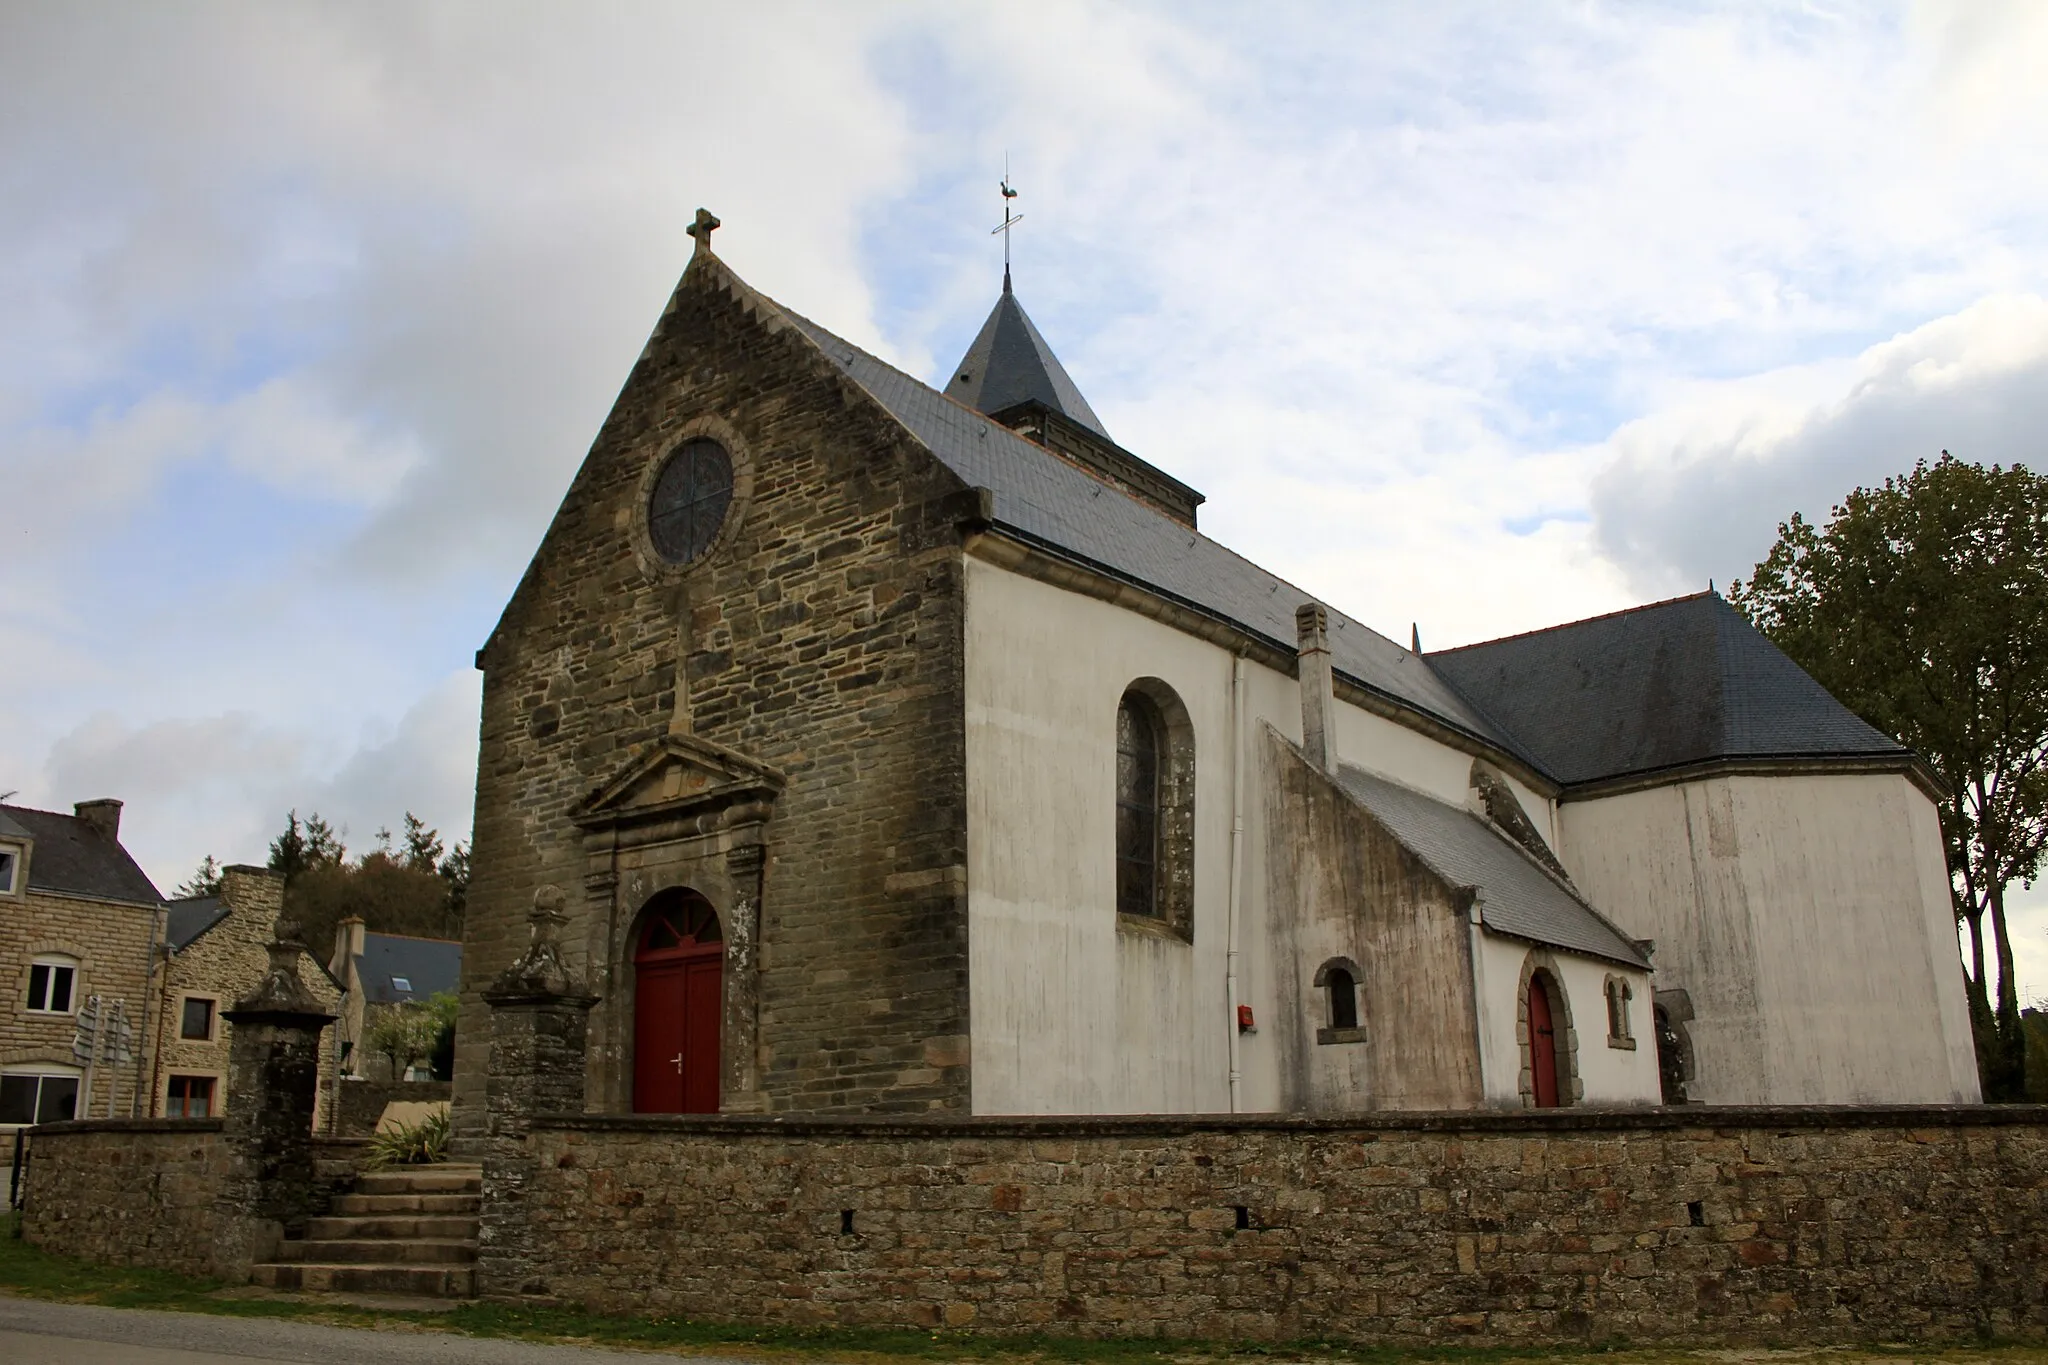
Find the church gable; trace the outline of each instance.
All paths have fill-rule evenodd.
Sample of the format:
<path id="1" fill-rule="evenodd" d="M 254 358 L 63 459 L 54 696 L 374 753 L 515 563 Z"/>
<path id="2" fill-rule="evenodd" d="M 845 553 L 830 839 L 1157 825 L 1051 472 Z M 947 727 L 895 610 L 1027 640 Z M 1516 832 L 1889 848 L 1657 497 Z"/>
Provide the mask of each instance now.
<path id="1" fill-rule="evenodd" d="M 485 672 L 468 966 L 473 988 L 519 956 L 535 895 L 564 895 L 564 942 L 602 1000 L 591 1017 L 593 1102 L 616 1111 L 634 1108 L 633 939 L 658 896 L 690 892 L 725 929 L 731 986 L 726 999 L 723 1099 L 752 1107 L 923 1111 L 966 1104 L 964 910 L 949 870 L 965 859 L 962 525 L 981 504 L 905 427 L 821 355 L 815 342 L 718 261 L 701 218 L 698 249 L 583 463 L 479 662 Z M 480 1053 L 458 1064 L 460 1093 L 480 1084 Z"/>

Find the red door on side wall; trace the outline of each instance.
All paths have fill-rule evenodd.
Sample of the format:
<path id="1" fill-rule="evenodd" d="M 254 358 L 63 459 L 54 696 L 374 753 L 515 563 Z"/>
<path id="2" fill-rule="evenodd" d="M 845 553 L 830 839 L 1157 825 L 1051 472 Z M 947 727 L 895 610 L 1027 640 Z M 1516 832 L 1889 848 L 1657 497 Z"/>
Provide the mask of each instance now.
<path id="1" fill-rule="evenodd" d="M 1547 978 L 1539 973 L 1529 981 L 1528 1014 L 1533 1097 L 1536 1108 L 1558 1107 L 1555 1029 Z"/>
<path id="2" fill-rule="evenodd" d="M 720 1082 L 723 944 L 719 921 L 710 904 L 694 892 L 673 890 L 660 893 L 647 906 L 635 954 L 635 1057 L 634 1111 L 654 1113 L 716 1113 L 720 1106 Z"/>

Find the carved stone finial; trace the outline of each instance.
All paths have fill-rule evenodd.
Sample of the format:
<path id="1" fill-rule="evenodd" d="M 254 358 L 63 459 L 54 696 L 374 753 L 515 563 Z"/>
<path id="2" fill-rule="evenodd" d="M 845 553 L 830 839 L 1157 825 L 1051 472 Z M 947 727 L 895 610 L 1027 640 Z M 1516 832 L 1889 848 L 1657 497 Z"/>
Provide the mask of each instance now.
<path id="1" fill-rule="evenodd" d="M 696 242 L 697 249 L 709 252 L 711 248 L 711 233 L 721 225 L 721 221 L 704 208 L 700 207 L 696 212 L 693 223 L 685 230 Z"/>
<path id="2" fill-rule="evenodd" d="M 255 990 L 234 1003 L 233 1010 L 308 1013 L 325 1013 L 323 1006 L 311 993 L 299 975 L 298 962 L 304 950 L 300 925 L 281 912 L 273 927 L 273 940 L 265 946 L 269 961 L 264 977 Z"/>
<path id="3" fill-rule="evenodd" d="M 578 988 L 561 956 L 560 931 L 569 921 L 564 911 L 565 895 L 559 887 L 551 883 L 543 885 L 536 890 L 530 915 L 530 942 L 524 954 L 501 974 L 493 984 L 493 992 L 542 992 L 561 995 L 579 995 Z"/>

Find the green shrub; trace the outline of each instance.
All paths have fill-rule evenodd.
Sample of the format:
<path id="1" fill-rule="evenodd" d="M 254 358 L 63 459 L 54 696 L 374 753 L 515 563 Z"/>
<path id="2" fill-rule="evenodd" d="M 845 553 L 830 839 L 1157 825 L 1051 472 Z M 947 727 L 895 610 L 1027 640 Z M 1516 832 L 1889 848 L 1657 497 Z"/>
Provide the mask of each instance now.
<path id="1" fill-rule="evenodd" d="M 429 1114 L 417 1124 L 400 1124 L 373 1134 L 369 1144 L 368 1170 L 393 1166 L 435 1164 L 446 1161 L 450 1132 L 450 1111 L 445 1106 Z"/>

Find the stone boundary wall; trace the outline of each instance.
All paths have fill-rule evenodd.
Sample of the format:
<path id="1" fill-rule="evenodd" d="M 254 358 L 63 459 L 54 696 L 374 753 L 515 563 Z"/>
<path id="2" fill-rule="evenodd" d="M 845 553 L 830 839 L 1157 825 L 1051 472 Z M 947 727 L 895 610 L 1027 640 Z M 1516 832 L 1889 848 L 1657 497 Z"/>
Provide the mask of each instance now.
<path id="1" fill-rule="evenodd" d="M 547 1116 L 525 1135 L 518 1247 L 484 1229 L 484 1292 L 582 1303 L 604 1311 L 767 1323 L 950 1327 L 1002 1333 L 1466 1343 L 1815 1341 L 2048 1335 L 2048 1108 L 1885 1107 L 1410 1114 L 1340 1119 L 869 1120 Z"/>
<path id="2" fill-rule="evenodd" d="M 201 1276 L 212 1274 L 217 1227 L 216 1201 L 229 1157 L 221 1119 L 116 1119 L 45 1124 L 33 1130 L 22 1229 L 25 1240 L 51 1252 L 103 1264 L 143 1266 Z"/>

